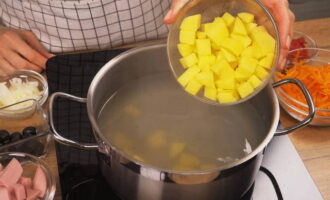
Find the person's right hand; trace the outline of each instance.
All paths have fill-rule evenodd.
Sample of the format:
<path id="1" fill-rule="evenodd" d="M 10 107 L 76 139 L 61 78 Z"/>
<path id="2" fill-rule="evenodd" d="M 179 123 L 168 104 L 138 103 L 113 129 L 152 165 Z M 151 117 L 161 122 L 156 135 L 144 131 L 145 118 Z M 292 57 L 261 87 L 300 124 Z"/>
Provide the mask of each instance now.
<path id="1" fill-rule="evenodd" d="M 2 27 L 0 30 L 0 75 L 8 74 L 13 71 L 19 69 L 27 69 L 36 71 L 41 72 L 45 67 L 46 62 L 48 58 L 52 57 L 53 55 L 48 53 L 33 33 L 29 31 L 12 29 Z"/>

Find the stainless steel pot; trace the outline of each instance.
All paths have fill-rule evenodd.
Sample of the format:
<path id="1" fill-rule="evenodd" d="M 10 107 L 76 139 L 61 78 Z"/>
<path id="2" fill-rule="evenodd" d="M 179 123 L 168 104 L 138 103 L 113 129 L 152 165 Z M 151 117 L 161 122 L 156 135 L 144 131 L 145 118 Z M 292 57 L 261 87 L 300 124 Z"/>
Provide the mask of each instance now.
<path id="1" fill-rule="evenodd" d="M 102 108 L 106 101 L 123 85 L 139 77 L 159 73 L 169 73 L 170 68 L 168 63 L 165 44 L 152 46 L 137 48 L 125 52 L 108 62 L 97 74 L 93 80 L 88 92 L 87 98 L 81 98 L 63 93 L 55 93 L 51 95 L 49 104 L 50 124 L 56 140 L 63 144 L 78 148 L 87 149 L 96 149 L 101 153 L 104 159 L 101 166 L 102 171 L 109 183 L 119 196 L 125 199 L 203 199 L 239 199 L 250 187 L 253 183 L 261 164 L 264 149 L 274 136 L 286 134 L 306 125 L 312 120 L 315 111 L 312 100 L 307 90 L 298 80 L 292 79 L 283 80 L 272 85 L 270 84 L 252 99 L 237 106 L 254 106 L 261 117 L 263 121 L 255 122 L 254 126 L 258 126 L 261 122 L 266 128 L 266 132 L 254 133 L 263 138 L 260 143 L 252 152 L 241 159 L 227 164 L 217 169 L 204 171 L 183 172 L 177 171 L 160 169 L 146 164 L 132 158 L 114 147 L 105 137 L 100 130 L 97 123 L 97 119 Z M 89 144 L 77 142 L 63 137 L 57 132 L 53 122 L 53 106 L 54 100 L 59 97 L 66 98 L 74 101 L 86 103 L 90 121 L 93 127 L 97 144 Z M 309 114 L 306 119 L 291 127 L 281 130 L 276 130 L 279 120 L 279 105 L 273 88 L 287 83 L 293 83 L 299 86 L 303 92 L 309 105 Z"/>

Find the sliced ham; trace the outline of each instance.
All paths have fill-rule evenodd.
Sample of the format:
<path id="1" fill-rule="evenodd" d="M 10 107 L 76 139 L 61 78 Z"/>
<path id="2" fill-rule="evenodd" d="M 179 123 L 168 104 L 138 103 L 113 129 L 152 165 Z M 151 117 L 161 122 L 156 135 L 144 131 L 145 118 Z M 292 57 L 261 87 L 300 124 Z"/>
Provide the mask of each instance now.
<path id="1" fill-rule="evenodd" d="M 4 187 L 0 187 L 0 199 L 3 200 L 11 200 L 10 197 L 10 195 L 8 189 Z"/>
<path id="2" fill-rule="evenodd" d="M 14 190 L 14 195 L 16 200 L 22 200 L 26 199 L 26 193 L 24 185 L 20 184 L 15 184 L 12 186 Z"/>
<path id="3" fill-rule="evenodd" d="M 33 179 L 33 189 L 39 190 L 40 192 L 39 198 L 40 197 L 42 198 L 45 194 L 47 186 L 46 177 L 44 172 L 40 166 L 38 166 L 36 170 L 35 175 Z"/>
<path id="4" fill-rule="evenodd" d="M 23 185 L 27 188 L 32 188 L 32 179 L 27 177 L 21 177 L 18 182 L 18 183 Z"/>
<path id="5" fill-rule="evenodd" d="M 0 176 L 0 185 L 4 185 L 4 186 L 8 187 L 18 182 L 23 172 L 23 169 L 21 165 L 17 159 L 13 158 L 5 168 Z"/>
<path id="6" fill-rule="evenodd" d="M 41 192 L 39 190 L 31 189 L 28 188 L 26 191 L 27 196 L 26 200 L 35 200 L 39 197 Z"/>

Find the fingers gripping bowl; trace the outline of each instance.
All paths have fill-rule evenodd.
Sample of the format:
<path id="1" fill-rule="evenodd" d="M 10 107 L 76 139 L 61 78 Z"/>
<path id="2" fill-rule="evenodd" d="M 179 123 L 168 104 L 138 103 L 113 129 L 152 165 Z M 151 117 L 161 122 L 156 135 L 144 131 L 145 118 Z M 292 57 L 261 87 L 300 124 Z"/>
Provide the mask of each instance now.
<path id="1" fill-rule="evenodd" d="M 205 84 L 204 95 L 201 89 L 194 97 L 211 104 L 220 105 L 234 105 L 245 101 L 251 98 L 264 88 L 274 75 L 279 57 L 280 45 L 278 29 L 271 15 L 265 7 L 258 1 L 252 1 L 238 0 L 234 1 L 214 0 L 208 1 L 201 1 L 193 7 L 188 4 L 186 5 L 171 28 L 167 42 L 167 52 L 171 68 L 176 78 L 178 78 L 182 75 L 193 67 L 192 65 L 183 66 L 184 62 L 180 61 L 182 57 L 182 52 L 178 48 L 178 44 L 182 42 L 183 31 L 182 26 L 185 22 L 185 18 L 189 16 L 201 15 L 201 24 L 205 24 L 203 29 L 196 32 L 198 39 L 200 31 L 205 32 L 208 37 L 211 41 L 211 51 L 218 59 L 219 55 L 224 54 L 225 59 L 231 66 L 235 74 L 232 82 L 234 87 L 232 96 L 235 96 L 230 100 L 221 100 L 222 93 L 228 92 L 227 88 L 224 89 L 220 84 L 224 85 L 221 81 L 221 75 L 215 71 L 217 62 L 210 64 L 210 68 L 214 73 L 214 79 L 219 78 L 220 82 L 213 87 L 217 90 L 217 99 L 210 99 L 206 93 L 206 88 L 210 87 Z M 212 32 L 207 30 L 207 25 L 211 22 L 217 26 L 219 21 L 224 21 L 228 28 L 223 28 L 229 30 L 229 36 L 226 30 L 225 37 L 220 40 L 216 40 L 216 38 L 212 38 Z M 259 53 L 252 53 L 251 57 L 247 56 L 243 56 L 243 50 L 248 49 L 254 49 L 255 45 L 264 49 L 264 53 L 271 49 L 272 54 L 256 55 Z M 248 80 L 253 74 L 258 76 L 253 78 L 258 84 L 251 84 Z M 234 18 L 230 15 L 238 16 L 232 25 L 227 19 Z M 259 68 L 265 60 L 270 65 L 265 68 Z M 198 51 L 198 46 L 196 56 L 199 62 L 202 56 Z M 252 31 L 263 29 L 262 33 L 266 34 L 256 35 L 254 34 L 260 31 Z M 189 83 L 186 87 L 179 81 L 185 90 L 189 91 Z M 241 14 L 247 16 L 246 13 L 252 15 L 252 17 L 246 18 Z M 261 71 L 262 77 L 256 75 Z M 241 28 L 237 28 L 238 24 L 242 24 Z M 253 23 L 253 15 L 256 22 Z M 242 49 L 241 45 L 247 45 Z M 229 53 L 235 55 L 226 56 Z M 183 68 L 187 66 L 187 71 Z M 227 74 L 223 76 L 229 77 Z M 239 47 L 237 52 L 236 47 Z M 249 68 L 247 71 L 243 70 Z M 249 62 L 244 61 L 249 60 Z"/>

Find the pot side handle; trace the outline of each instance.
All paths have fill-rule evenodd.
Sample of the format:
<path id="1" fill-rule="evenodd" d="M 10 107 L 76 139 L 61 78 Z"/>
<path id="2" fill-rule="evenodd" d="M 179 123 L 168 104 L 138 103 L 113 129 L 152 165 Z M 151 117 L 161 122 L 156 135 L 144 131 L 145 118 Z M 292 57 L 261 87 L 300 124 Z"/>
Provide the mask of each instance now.
<path id="1" fill-rule="evenodd" d="M 274 135 L 277 136 L 285 135 L 294 131 L 299 128 L 303 127 L 309 124 L 312 120 L 315 114 L 315 108 L 312 97 L 311 96 L 309 92 L 305 86 L 301 81 L 297 79 L 289 78 L 290 79 L 286 79 L 273 83 L 273 87 L 275 88 L 289 83 L 297 85 L 301 90 L 303 93 L 307 103 L 308 104 L 309 112 L 306 118 L 300 122 L 295 125 L 292 126 L 284 129 L 280 129 L 276 131 Z"/>
<path id="2" fill-rule="evenodd" d="M 62 144 L 69 146 L 70 146 L 81 149 L 90 150 L 97 150 L 99 146 L 97 144 L 87 143 L 83 143 L 74 141 L 66 138 L 60 135 L 57 131 L 54 124 L 53 113 L 53 108 L 55 99 L 59 97 L 65 98 L 70 100 L 82 103 L 86 103 L 86 98 L 82 98 L 71 95 L 64 93 L 60 92 L 56 92 L 51 95 L 49 99 L 49 108 L 48 106 L 49 114 L 49 121 L 52 132 L 54 136 L 55 140 Z"/>

